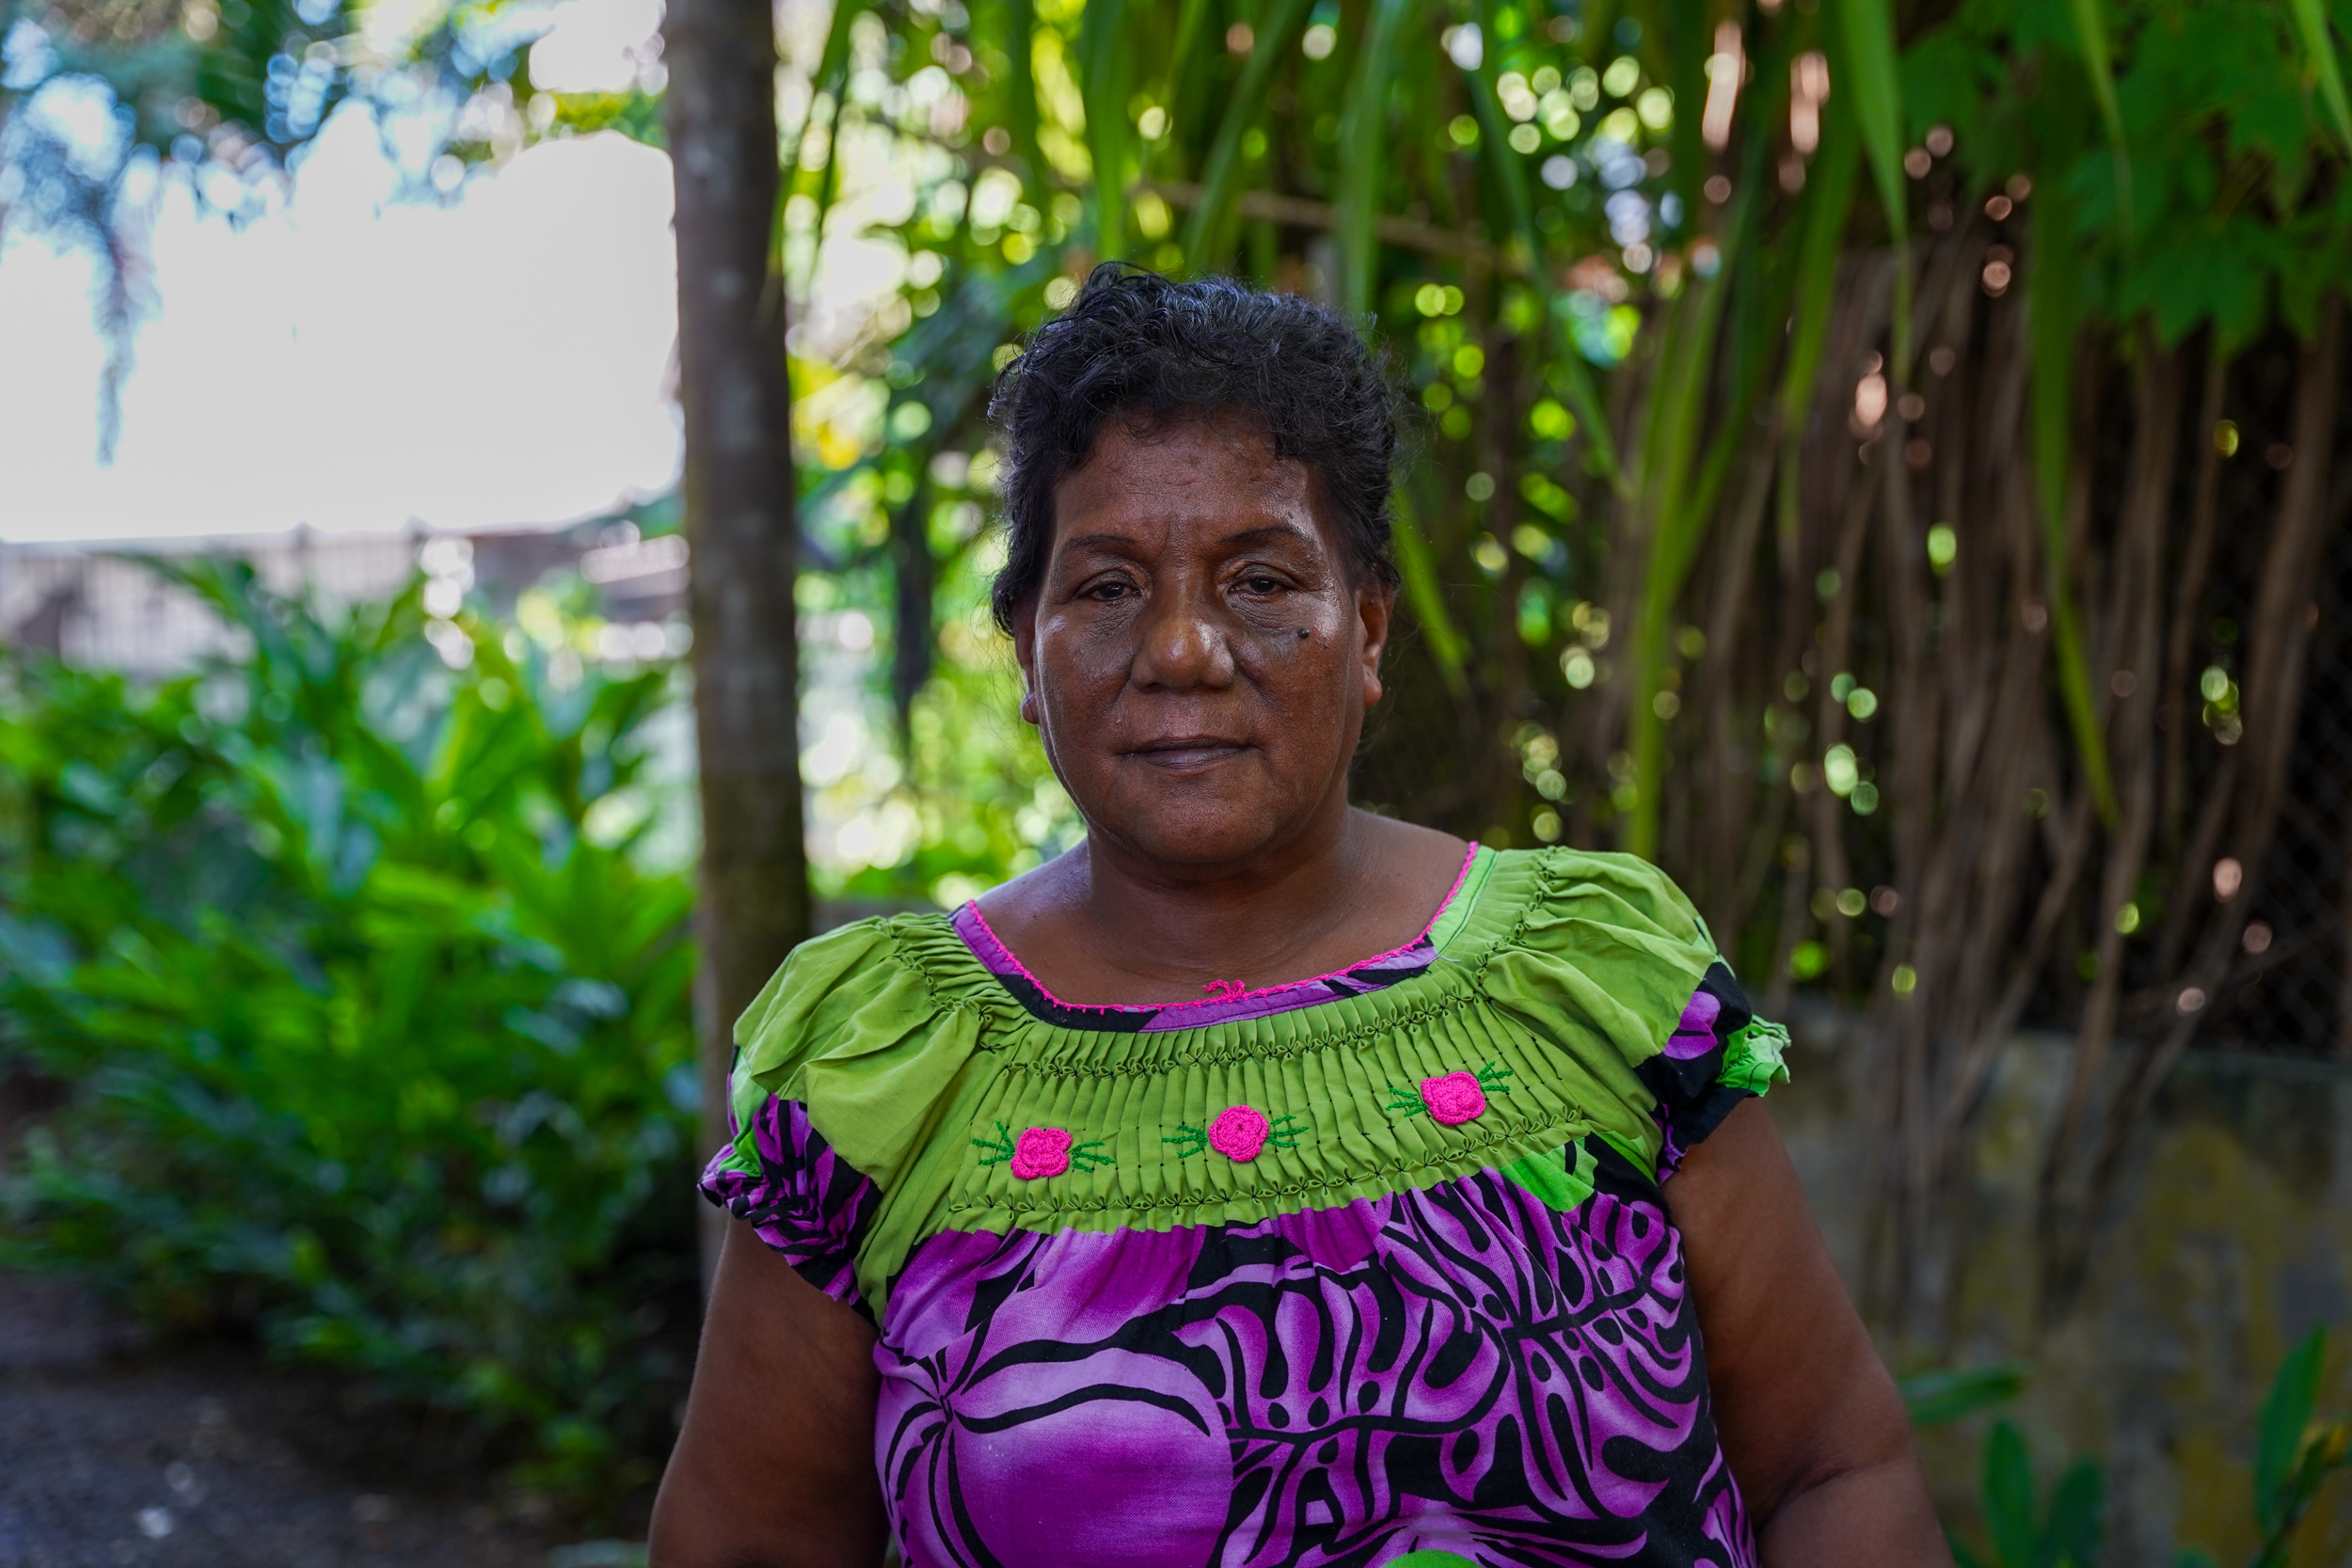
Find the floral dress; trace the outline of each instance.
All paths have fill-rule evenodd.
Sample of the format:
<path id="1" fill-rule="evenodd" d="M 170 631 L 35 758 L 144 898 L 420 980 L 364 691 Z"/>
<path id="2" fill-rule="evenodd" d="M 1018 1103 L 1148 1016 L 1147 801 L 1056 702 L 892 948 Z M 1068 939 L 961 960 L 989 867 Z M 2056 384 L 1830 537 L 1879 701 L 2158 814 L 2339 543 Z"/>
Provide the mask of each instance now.
<path id="1" fill-rule="evenodd" d="M 1430 927 L 1411 944 L 1317 979 L 1155 1006 L 1077 1006 L 1057 1000 L 997 939 L 977 909 L 857 923 L 801 946 L 739 1022 L 731 1096 L 737 1133 L 702 1185 L 821 1291 L 868 1315 L 879 1331 L 875 1456 L 895 1534 L 909 1568 L 1271 1568 L 1276 1565 L 1755 1563 L 1757 1553 L 1712 1419 L 1704 1352 L 1661 1183 L 1737 1103 L 1782 1076 L 1783 1030 L 1755 1019 L 1693 910 L 1657 870 L 1628 856 L 1473 848 Z"/>

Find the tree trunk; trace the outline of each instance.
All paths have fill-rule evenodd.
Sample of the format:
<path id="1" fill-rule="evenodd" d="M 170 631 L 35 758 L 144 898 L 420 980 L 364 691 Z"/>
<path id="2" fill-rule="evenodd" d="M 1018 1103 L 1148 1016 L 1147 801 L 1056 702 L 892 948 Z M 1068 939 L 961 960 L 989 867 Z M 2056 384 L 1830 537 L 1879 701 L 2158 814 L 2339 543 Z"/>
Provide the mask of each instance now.
<path id="1" fill-rule="evenodd" d="M 734 1021 L 809 927 L 797 729 L 797 657 L 794 598 L 796 532 L 781 285 L 771 270 L 771 242 L 779 187 L 772 14 L 765 0 L 671 0 L 664 27 L 668 135 L 675 184 L 685 515 L 691 562 L 691 616 L 704 844 L 696 920 L 702 960 L 696 986 L 705 1153 L 730 1135 L 724 1086 Z M 707 1283 L 724 1217 L 707 1211 L 703 1250 Z"/>

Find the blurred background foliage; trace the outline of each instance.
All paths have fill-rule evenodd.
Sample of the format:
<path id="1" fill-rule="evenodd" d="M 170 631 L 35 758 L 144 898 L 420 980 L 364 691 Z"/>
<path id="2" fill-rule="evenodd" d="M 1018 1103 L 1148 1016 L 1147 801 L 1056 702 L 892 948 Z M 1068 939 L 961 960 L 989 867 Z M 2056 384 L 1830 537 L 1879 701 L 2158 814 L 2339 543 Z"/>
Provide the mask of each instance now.
<path id="1" fill-rule="evenodd" d="M 1414 398 L 1416 458 L 1398 493 L 1406 615 L 1359 798 L 1494 843 L 1621 846 L 1656 857 L 1694 894 L 1727 953 L 1774 1008 L 1804 990 L 1864 1011 L 1874 1168 L 1867 1305 L 1901 1343 L 1940 1344 L 1967 1229 L 1968 1145 L 2000 1044 L 2023 1022 L 2074 1030 L 2082 1048 L 2040 1153 L 2041 1310 L 2063 1316 L 2134 1125 L 2193 1038 L 2317 1055 L 2352 1037 L 2344 974 L 2351 745 L 2340 313 L 2352 214 L 2342 0 L 783 0 L 774 256 L 795 403 L 812 882 L 836 911 L 956 901 L 1072 841 L 1078 824 L 1011 714 L 1008 656 L 982 616 L 994 462 L 985 415 L 990 379 L 1098 260 L 1244 276 L 1359 314 Z M 685 1126 L 664 1078 L 688 1051 L 676 924 L 563 922 L 596 898 L 676 910 L 685 894 L 589 829 L 618 779 L 594 768 L 660 689 L 650 673 L 557 701 L 494 634 L 459 675 L 401 648 L 399 608 L 306 638 L 447 685 L 430 723 L 380 743 L 356 675 L 295 743 L 262 702 L 211 752 L 172 737 L 207 681 L 137 693 L 44 666 L 12 676 L 27 736 L 105 703 L 111 819 L 28 762 L 6 865 L 43 888 L 56 822 L 115 821 L 137 874 L 42 896 L 8 974 L 42 1059 L 93 1085 L 91 1138 L 168 1124 L 210 1180 L 320 1191 L 302 1161 L 329 1161 L 397 1215 L 412 1182 L 442 1183 L 485 1241 L 450 1244 L 450 1219 L 252 1232 L 178 1196 L 169 1225 L 136 1223 L 180 1179 L 101 1185 L 62 1138 L 27 1188 L 40 1244 L 108 1258 L 163 1301 L 216 1302 L 252 1281 L 274 1330 L 530 1426 L 541 1455 L 629 1451 L 551 1427 L 637 1345 L 626 1326 L 675 1286 L 630 1247 L 678 1191 L 649 1128 Z M 121 333 L 137 314 L 136 217 L 156 179 L 186 176 L 228 212 L 268 194 L 338 101 L 373 112 L 428 194 L 542 138 L 610 131 L 661 141 L 660 62 L 627 94 L 551 95 L 530 82 L 533 7 L 1 4 L 0 200 L 9 219 L 81 232 L 119 261 L 102 313 Z M 199 1048 L 330 1052 L 344 994 L 416 1052 L 450 1052 L 448 1098 L 416 1110 L 387 1082 L 378 1137 L 305 1133 L 265 1160 L 218 1152 L 324 1116 L 258 1066 L 230 1092 Z M 378 927 L 476 980 L 425 989 L 469 1022 L 429 1038 L 392 959 L 326 957 Z M 283 1026 L 211 1021 L 229 1000 L 153 975 L 282 971 Z M 593 1302 L 567 1350 L 501 1340 L 506 1289 Z M 596 1223 L 535 1229 L 532 1165 L 509 1141 L 579 1163 Z M 180 846 L 203 791 L 250 824 L 218 864 Z M 580 1127 L 514 1111 L 536 1089 L 620 1107 Z M 477 809 L 441 748 L 470 748 L 464 768 L 507 780 Z M 122 938 L 93 911 L 169 886 Z M 59 128 L 94 113 L 118 128 L 101 159 Z M 268 610 L 215 582 L 230 620 Z M 595 884 L 542 909 L 555 876 Z"/>
<path id="2" fill-rule="evenodd" d="M 173 1330 L 255 1326 L 275 1345 L 347 1368 L 399 1397 L 454 1414 L 467 1442 L 525 1481 L 588 1501 L 606 1484 L 647 1481 L 691 1355 L 698 1287 L 691 1255 L 693 1115 L 687 877 L 638 861 L 658 814 L 645 790 L 647 721 L 672 697 L 667 665 L 550 683 L 548 647 L 466 618 L 462 669 L 426 641 L 419 593 L 333 618 L 261 588 L 244 569 L 202 567 L 181 579 L 215 606 L 240 646 L 206 669 L 150 690 L 38 657 L 8 657 L 0 674 L 0 1037 L 16 1064 L 76 1092 L 31 1132 L 0 1191 L 0 1260 L 87 1271 Z"/>

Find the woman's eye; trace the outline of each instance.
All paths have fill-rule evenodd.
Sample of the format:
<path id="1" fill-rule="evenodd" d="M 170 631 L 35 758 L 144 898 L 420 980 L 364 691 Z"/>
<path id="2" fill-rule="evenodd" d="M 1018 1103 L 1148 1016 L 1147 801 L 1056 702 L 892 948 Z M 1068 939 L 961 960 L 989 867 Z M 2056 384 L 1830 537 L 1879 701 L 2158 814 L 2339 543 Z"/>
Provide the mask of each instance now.
<path id="1" fill-rule="evenodd" d="M 1269 594 L 1280 592 L 1283 586 L 1282 580 L 1262 573 L 1243 578 L 1241 586 L 1248 592 L 1258 594 Z"/>
<path id="2" fill-rule="evenodd" d="M 1117 580 L 1095 585 L 1085 591 L 1085 596 L 1105 601 L 1113 601 L 1129 595 L 1132 592 L 1131 585 Z"/>

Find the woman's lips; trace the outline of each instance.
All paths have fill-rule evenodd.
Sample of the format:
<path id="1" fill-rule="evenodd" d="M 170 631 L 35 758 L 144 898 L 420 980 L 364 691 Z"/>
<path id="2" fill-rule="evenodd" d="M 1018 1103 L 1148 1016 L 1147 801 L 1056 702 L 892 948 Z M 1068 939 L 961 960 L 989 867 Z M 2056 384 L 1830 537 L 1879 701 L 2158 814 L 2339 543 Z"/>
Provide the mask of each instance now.
<path id="1" fill-rule="evenodd" d="M 1173 771 L 1191 771 L 1208 768 L 1231 759 L 1248 748 L 1242 742 L 1210 736 L 1182 736 L 1151 742 L 1130 749 L 1128 755 L 1152 766 Z"/>

